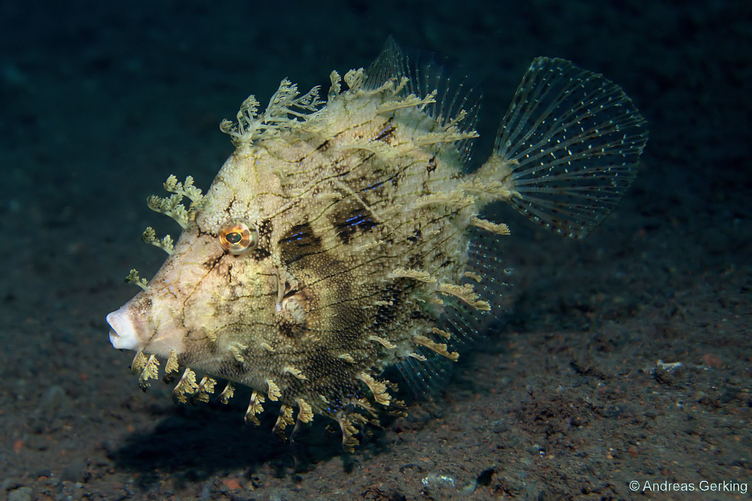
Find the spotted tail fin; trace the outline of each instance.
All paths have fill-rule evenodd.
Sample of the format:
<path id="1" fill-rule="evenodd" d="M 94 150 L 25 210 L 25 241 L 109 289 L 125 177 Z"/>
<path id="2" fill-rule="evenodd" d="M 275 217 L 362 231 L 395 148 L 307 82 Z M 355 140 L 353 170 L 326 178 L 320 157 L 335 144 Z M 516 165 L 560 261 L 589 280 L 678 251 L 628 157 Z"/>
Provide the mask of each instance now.
<path id="1" fill-rule="evenodd" d="M 573 237 L 584 237 L 608 215 L 635 178 L 637 164 L 648 138 L 646 123 L 636 108 L 620 87 L 598 74 L 581 69 L 566 60 L 541 57 L 535 59 L 526 73 L 501 124 L 492 156 L 471 179 L 469 188 L 484 202 L 502 199 L 533 221 L 557 232 Z"/>

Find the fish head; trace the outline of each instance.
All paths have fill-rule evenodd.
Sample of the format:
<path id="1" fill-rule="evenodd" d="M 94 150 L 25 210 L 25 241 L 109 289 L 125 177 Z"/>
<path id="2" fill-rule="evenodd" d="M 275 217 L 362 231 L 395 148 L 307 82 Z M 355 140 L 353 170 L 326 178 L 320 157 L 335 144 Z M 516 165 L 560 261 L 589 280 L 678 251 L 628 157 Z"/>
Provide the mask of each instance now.
<path id="1" fill-rule="evenodd" d="M 144 290 L 120 308 L 107 315 L 106 319 L 110 326 L 110 341 L 115 348 L 130 350 L 166 357 L 174 350 L 180 363 L 207 370 L 215 370 L 236 352 L 231 346 L 251 337 L 266 337 L 273 328 L 278 306 L 279 273 L 272 263 L 272 251 L 270 247 L 271 219 L 263 213 L 270 207 L 247 177 L 247 170 L 237 168 L 237 160 L 230 159 L 205 196 L 194 193 L 192 207 L 175 211 L 168 199 L 150 200 L 149 207 L 174 217 L 184 228 L 176 244 L 167 246 L 169 257 L 148 284 L 143 279 L 140 284 Z M 189 182 L 177 186 L 169 180 L 164 186 L 171 192 L 184 193 Z M 151 243 L 164 248 L 163 242 L 152 237 Z"/>

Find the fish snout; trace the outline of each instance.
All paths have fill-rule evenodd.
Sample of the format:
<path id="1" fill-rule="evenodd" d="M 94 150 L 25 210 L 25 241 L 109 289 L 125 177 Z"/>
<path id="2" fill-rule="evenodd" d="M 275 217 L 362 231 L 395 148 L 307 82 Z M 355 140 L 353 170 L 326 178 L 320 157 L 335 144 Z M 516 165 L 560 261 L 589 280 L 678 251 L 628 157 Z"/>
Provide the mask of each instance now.
<path id="1" fill-rule="evenodd" d="M 139 337 L 136 331 L 135 325 L 130 317 L 127 305 L 117 310 L 110 313 L 106 316 L 106 321 L 111 327 L 109 335 L 112 346 L 117 349 L 136 350 L 140 349 L 140 344 Z"/>

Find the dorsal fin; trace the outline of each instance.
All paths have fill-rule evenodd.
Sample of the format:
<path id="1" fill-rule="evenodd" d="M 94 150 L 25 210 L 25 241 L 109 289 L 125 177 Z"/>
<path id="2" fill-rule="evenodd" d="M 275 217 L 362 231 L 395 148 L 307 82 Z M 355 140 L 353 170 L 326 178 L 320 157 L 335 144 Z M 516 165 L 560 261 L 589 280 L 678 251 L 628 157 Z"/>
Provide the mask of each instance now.
<path id="1" fill-rule="evenodd" d="M 366 78 L 364 89 L 375 90 L 392 80 L 398 83 L 404 78 L 408 80 L 399 93 L 404 96 L 411 94 L 423 99 L 436 90 L 435 102 L 429 104 L 422 110 L 429 116 L 433 118 L 443 127 L 454 125 L 462 132 L 475 131 L 481 96 L 469 82 L 466 76 L 459 71 L 447 72 L 443 64 L 437 63 L 430 54 L 418 53 L 412 57 L 407 55 L 390 36 L 376 60 L 366 70 Z M 473 139 L 469 138 L 455 143 L 465 167 L 470 162 Z"/>

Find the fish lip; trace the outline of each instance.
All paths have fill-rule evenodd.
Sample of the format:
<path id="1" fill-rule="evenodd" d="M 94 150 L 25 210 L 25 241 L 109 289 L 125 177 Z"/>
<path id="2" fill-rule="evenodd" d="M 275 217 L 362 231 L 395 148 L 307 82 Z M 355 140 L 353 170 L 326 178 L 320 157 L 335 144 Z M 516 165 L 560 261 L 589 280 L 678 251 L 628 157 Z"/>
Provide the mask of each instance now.
<path id="1" fill-rule="evenodd" d="M 117 349 L 136 350 L 140 349 L 140 343 L 138 334 L 125 306 L 119 309 L 106 315 L 106 320 L 110 327 L 109 338 L 113 347 Z"/>

